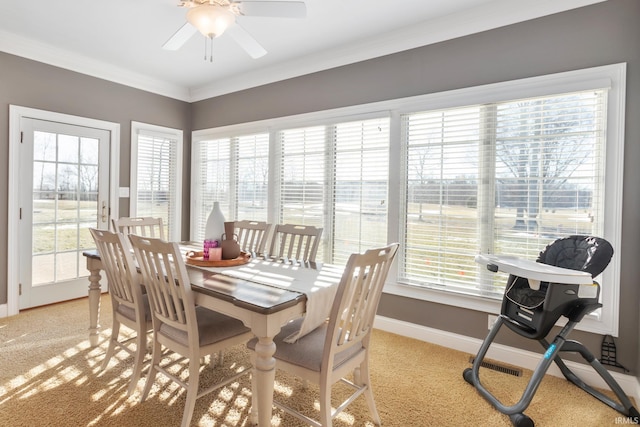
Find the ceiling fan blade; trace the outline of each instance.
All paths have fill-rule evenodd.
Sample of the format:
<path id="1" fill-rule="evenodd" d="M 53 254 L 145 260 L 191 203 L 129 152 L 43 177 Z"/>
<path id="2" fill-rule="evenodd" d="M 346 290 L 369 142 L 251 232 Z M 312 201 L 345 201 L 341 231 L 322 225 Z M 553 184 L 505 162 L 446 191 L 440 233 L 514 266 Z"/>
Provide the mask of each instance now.
<path id="1" fill-rule="evenodd" d="M 267 52 L 249 33 L 236 22 L 235 24 L 229 27 L 226 31 L 252 58 L 256 59 L 264 56 Z"/>
<path id="2" fill-rule="evenodd" d="M 257 40 L 236 22 L 235 25 L 230 26 L 226 31 L 231 37 L 233 39 L 248 53 L 251 58 L 256 59 L 267 54 L 267 52 L 260 44 Z"/>
<path id="3" fill-rule="evenodd" d="M 306 4 L 301 1 L 239 1 L 233 3 L 238 6 L 239 13 L 245 16 L 276 17 L 293 18 L 302 18 L 306 17 Z"/>
<path id="4" fill-rule="evenodd" d="M 185 44 L 198 30 L 189 23 L 185 23 L 182 27 L 173 34 L 162 47 L 163 49 L 170 50 L 177 50 Z"/>

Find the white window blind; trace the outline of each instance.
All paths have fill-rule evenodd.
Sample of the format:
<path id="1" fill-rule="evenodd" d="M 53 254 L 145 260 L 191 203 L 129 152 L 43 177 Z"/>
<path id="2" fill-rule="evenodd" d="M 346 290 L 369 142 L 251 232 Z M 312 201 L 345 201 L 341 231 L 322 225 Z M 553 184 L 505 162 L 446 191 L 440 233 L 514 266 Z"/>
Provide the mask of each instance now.
<path id="1" fill-rule="evenodd" d="M 478 233 L 476 185 L 478 179 L 480 138 L 482 134 L 480 120 L 480 110 L 477 106 L 457 109 L 404 115 L 403 125 L 407 149 L 407 198 L 405 208 L 406 233 L 405 237 L 403 274 L 408 281 L 420 283 L 424 281 L 438 285 L 475 286 L 474 277 L 469 275 L 475 268 L 473 262 L 469 262 L 469 255 L 478 253 L 479 246 Z"/>
<path id="2" fill-rule="evenodd" d="M 268 205 L 269 142 L 268 132 L 248 135 L 236 135 L 213 139 L 205 139 L 193 142 L 194 157 L 192 161 L 192 216 L 191 239 L 198 241 L 204 240 L 205 225 L 214 203 L 218 201 L 226 220 L 231 221 L 245 219 L 267 221 Z"/>
<path id="3" fill-rule="evenodd" d="M 359 253 L 373 247 L 379 247 L 387 244 L 387 212 L 389 157 L 389 118 L 382 118 L 363 121 L 350 122 L 337 124 L 334 128 L 335 151 L 334 155 L 333 214 L 334 221 L 332 237 L 332 262 L 345 265 L 351 253 Z"/>
<path id="4" fill-rule="evenodd" d="M 486 274 L 472 261 L 476 253 L 499 253 L 535 259 L 542 248 L 555 239 L 575 234 L 602 235 L 604 228 L 604 165 L 607 90 L 602 89 L 453 109 L 407 114 L 403 116 L 403 130 L 407 153 L 406 230 L 402 274 L 407 282 L 477 294 L 501 295 L 507 279 L 502 275 Z"/>
<path id="5" fill-rule="evenodd" d="M 237 159 L 234 176 L 236 180 L 235 204 L 236 210 L 235 218 L 239 220 L 247 219 L 259 221 L 268 221 L 268 189 L 269 167 L 269 135 L 265 133 L 237 137 L 236 147 Z"/>
<path id="6" fill-rule="evenodd" d="M 195 157 L 191 160 L 194 164 L 192 172 L 192 209 L 191 240 L 203 241 L 204 239 L 206 221 L 216 201 L 220 203 L 220 207 L 227 220 L 231 220 L 229 205 L 231 201 L 230 194 L 231 177 L 230 172 L 232 168 L 231 138 L 222 138 L 211 140 L 205 140 L 194 144 Z"/>
<path id="7" fill-rule="evenodd" d="M 327 169 L 330 163 L 328 150 L 327 131 L 326 126 L 316 126 L 305 128 L 283 130 L 280 134 L 280 151 L 281 155 L 280 166 L 278 224 L 295 224 L 319 227 L 324 229 L 320 244 L 317 252 L 316 259 L 321 260 L 325 259 L 327 236 L 328 228 L 325 223 L 325 207 L 329 205 L 326 196 L 328 192 Z"/>
<path id="8" fill-rule="evenodd" d="M 389 149 L 389 119 L 385 117 L 304 128 L 284 130 L 280 133 L 280 223 L 304 224 L 324 228 L 322 242 L 318 251 L 317 259 L 336 264 L 344 264 L 351 253 L 360 252 L 372 247 L 378 247 L 387 243 L 387 205 Z"/>
<path id="9" fill-rule="evenodd" d="M 165 236 L 173 240 L 179 240 L 181 232 L 180 212 L 181 208 L 181 174 L 180 170 L 182 147 L 182 131 L 133 122 L 132 127 L 132 144 L 131 187 L 130 191 L 131 201 L 130 216 L 146 216 L 162 218 L 165 229 Z"/>
<path id="10" fill-rule="evenodd" d="M 284 224 L 288 223 L 324 227 L 323 219 L 326 201 L 325 196 L 328 184 L 326 177 L 326 172 L 328 165 L 328 158 L 326 129 L 323 125 L 308 128 L 285 130 L 280 133 L 281 139 L 280 188 L 280 212 L 279 222 Z"/>

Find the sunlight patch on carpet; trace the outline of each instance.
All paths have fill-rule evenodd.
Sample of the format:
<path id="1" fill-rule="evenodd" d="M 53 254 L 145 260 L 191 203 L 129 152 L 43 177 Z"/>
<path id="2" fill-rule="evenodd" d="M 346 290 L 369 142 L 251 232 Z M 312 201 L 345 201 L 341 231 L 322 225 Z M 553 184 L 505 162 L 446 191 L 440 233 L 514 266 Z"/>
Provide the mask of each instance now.
<path id="1" fill-rule="evenodd" d="M 293 393 L 293 389 L 290 385 L 289 387 L 288 385 L 276 380 L 274 384 L 274 392 L 287 397 L 291 397 Z"/>

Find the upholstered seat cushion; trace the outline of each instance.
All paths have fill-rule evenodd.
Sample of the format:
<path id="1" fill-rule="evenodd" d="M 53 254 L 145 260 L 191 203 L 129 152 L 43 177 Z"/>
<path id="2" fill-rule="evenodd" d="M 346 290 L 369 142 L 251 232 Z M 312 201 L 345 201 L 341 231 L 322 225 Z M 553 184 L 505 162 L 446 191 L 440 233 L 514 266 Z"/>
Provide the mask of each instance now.
<path id="1" fill-rule="evenodd" d="M 594 278 L 600 274 L 608 265 L 613 255 L 614 250 L 611 244 L 604 239 L 592 236 L 574 235 L 565 238 L 559 239 L 551 243 L 544 249 L 540 253 L 537 261 L 546 264 L 576 270 L 589 272 Z"/>
<path id="2" fill-rule="evenodd" d="M 318 372 L 320 371 L 328 325 L 327 322 L 317 328 L 299 339 L 294 343 L 288 343 L 283 340 L 298 330 L 302 322 L 302 318 L 290 322 L 283 326 L 281 332 L 273 339 L 276 346 L 275 358 L 293 364 Z M 355 346 L 336 354 L 335 359 L 334 368 L 339 366 L 346 360 L 359 351 L 363 350 L 363 346 Z M 258 339 L 254 338 L 247 343 L 248 348 L 254 350 Z"/>
<path id="3" fill-rule="evenodd" d="M 130 320 L 135 321 L 135 311 L 131 307 L 121 304 L 119 304 L 116 310 L 119 313 Z M 142 296 L 145 313 L 145 322 L 151 322 L 151 311 L 147 294 L 143 294 Z"/>
<path id="4" fill-rule="evenodd" d="M 221 341 L 246 332 L 251 331 L 241 321 L 203 307 L 196 307 L 196 314 L 199 333 L 199 342 L 200 346 L 204 346 Z M 177 329 L 166 324 L 162 324 L 159 331 L 160 333 L 181 344 L 187 346 L 188 343 L 187 332 Z"/>

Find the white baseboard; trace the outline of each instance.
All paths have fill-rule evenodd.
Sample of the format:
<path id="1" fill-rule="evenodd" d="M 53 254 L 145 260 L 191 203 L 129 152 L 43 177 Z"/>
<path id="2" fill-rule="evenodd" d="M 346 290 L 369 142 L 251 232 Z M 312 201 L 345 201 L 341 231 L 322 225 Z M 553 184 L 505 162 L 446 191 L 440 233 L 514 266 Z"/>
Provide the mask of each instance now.
<path id="1" fill-rule="evenodd" d="M 6 304 L 0 304 L 0 318 L 3 318 L 8 317 L 8 305 Z"/>
<path id="2" fill-rule="evenodd" d="M 374 327 L 378 329 L 423 341 L 475 355 L 482 344 L 482 340 L 431 328 L 382 316 L 376 316 Z M 535 369 L 541 358 L 541 354 L 493 343 L 489 348 L 486 357 L 505 363 L 531 370 Z M 589 365 L 564 360 L 565 364 L 586 383 L 593 387 L 608 389 L 608 386 L 597 372 Z M 640 383 L 637 377 L 616 372 L 610 372 L 614 378 L 627 395 L 632 397 L 640 403 Z M 553 363 L 547 373 L 554 376 L 564 378 L 558 367 Z"/>

